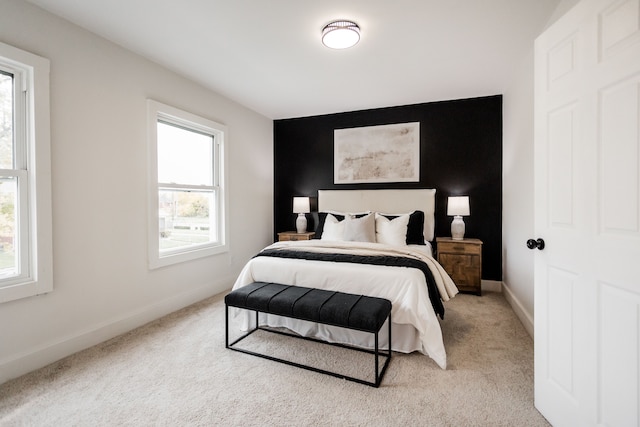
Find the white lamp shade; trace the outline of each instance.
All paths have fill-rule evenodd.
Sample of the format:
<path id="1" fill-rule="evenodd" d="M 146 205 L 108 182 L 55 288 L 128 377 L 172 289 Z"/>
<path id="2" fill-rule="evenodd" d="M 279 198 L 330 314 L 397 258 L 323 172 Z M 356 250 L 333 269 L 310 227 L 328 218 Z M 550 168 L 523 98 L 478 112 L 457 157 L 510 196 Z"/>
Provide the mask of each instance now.
<path id="1" fill-rule="evenodd" d="M 294 197 L 293 200 L 293 212 L 296 213 L 309 213 L 310 211 L 310 201 L 309 197 Z"/>
<path id="2" fill-rule="evenodd" d="M 470 216 L 469 200 L 469 196 L 456 196 L 454 197 L 448 197 L 448 201 L 447 216 Z"/>

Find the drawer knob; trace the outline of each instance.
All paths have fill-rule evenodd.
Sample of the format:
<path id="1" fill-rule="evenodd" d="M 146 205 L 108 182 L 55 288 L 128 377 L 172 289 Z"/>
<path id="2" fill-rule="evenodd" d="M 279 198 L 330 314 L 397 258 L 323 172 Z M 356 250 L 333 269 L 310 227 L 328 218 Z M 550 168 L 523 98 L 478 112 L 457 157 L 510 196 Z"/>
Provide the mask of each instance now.
<path id="1" fill-rule="evenodd" d="M 538 240 L 531 239 L 527 240 L 527 247 L 532 250 L 536 248 L 539 250 L 543 250 L 545 247 L 545 243 L 543 239 L 541 238 L 536 239 Z"/>

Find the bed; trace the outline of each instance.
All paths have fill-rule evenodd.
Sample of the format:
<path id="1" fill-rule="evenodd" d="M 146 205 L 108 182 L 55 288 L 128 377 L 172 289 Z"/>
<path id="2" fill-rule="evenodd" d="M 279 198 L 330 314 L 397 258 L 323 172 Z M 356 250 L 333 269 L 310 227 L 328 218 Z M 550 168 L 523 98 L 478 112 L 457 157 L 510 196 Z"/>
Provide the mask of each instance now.
<path id="1" fill-rule="evenodd" d="M 271 282 L 386 298 L 392 302 L 392 350 L 405 353 L 420 352 L 430 357 L 441 369 L 446 369 L 446 358 L 439 317 L 444 318 L 444 302 L 455 296 L 458 290 L 449 276 L 433 257 L 430 243 L 434 237 L 435 190 L 431 189 L 413 190 L 318 190 L 319 223 L 316 240 L 279 242 L 265 248 L 245 265 L 234 284 L 233 290 L 257 281 Z M 373 348 L 371 334 L 270 315 L 264 315 L 260 321 L 271 327 L 284 327 L 301 335 L 366 348 Z M 388 343 L 383 340 L 380 347 L 388 349 Z M 245 328 L 250 318 L 245 314 Z M 371 237 L 372 220 L 375 234 Z"/>

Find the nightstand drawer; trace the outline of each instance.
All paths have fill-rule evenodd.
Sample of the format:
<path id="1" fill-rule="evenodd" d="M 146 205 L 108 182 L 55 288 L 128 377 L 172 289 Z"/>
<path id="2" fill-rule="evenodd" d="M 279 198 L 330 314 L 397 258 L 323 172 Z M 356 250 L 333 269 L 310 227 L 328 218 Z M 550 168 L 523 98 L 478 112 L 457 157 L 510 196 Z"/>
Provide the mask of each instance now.
<path id="1" fill-rule="evenodd" d="M 480 263 L 481 261 L 480 257 L 471 255 L 463 255 L 442 253 L 439 257 L 439 261 L 445 270 L 448 271 L 457 286 L 475 286 L 479 285 L 480 278 L 477 274 L 481 267 Z"/>
<path id="2" fill-rule="evenodd" d="M 480 244 L 476 244 L 462 243 L 462 240 L 460 243 L 454 242 L 438 242 L 437 249 L 439 253 L 445 253 L 468 254 L 481 254 L 482 248 Z"/>
<path id="3" fill-rule="evenodd" d="M 306 240 L 310 240 L 305 237 L 306 236 L 290 235 L 287 235 L 283 236 L 279 236 L 279 241 L 291 241 Z"/>
<path id="4" fill-rule="evenodd" d="M 314 237 L 315 233 L 313 232 L 298 233 L 294 231 L 288 231 L 286 232 L 282 232 L 278 233 L 278 241 L 295 241 L 310 240 Z"/>

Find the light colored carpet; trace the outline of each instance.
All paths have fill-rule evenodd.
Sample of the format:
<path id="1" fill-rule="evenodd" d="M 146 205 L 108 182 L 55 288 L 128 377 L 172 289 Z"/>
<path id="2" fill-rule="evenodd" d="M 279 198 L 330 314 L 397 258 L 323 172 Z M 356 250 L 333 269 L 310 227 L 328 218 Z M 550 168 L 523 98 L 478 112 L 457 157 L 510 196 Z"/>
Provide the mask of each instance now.
<path id="1" fill-rule="evenodd" d="M 487 293 L 482 296 L 459 295 L 445 305 L 447 311 L 442 325 L 448 356 L 448 370 L 442 370 L 426 356 L 419 354 L 395 354 L 379 389 L 224 349 L 224 306 L 222 295 L 205 300 L 116 338 L 66 358 L 42 369 L 0 385 L 0 426 L 222 425 L 229 426 L 315 426 L 319 425 L 342 426 L 376 425 L 393 426 L 549 426 L 533 405 L 533 342 L 500 293 Z M 247 343 L 265 350 L 282 351 L 308 361 L 333 364 L 337 355 L 332 347 L 261 332 Z M 344 369 L 349 357 L 360 358 L 360 353 L 351 352 L 331 369 Z M 367 356 L 366 368 L 372 370 L 373 356 Z"/>

